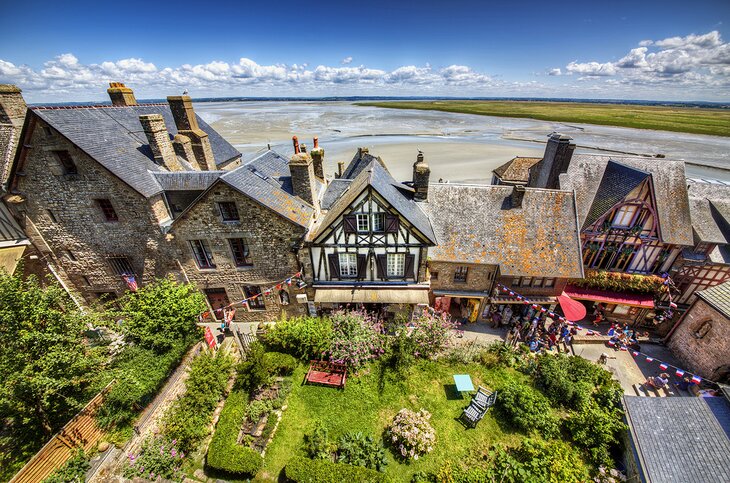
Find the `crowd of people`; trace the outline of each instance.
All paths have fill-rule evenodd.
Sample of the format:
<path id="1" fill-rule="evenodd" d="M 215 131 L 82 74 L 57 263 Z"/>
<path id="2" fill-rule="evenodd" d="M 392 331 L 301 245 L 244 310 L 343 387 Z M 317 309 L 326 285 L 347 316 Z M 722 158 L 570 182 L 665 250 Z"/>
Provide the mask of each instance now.
<path id="1" fill-rule="evenodd" d="M 577 329 L 564 322 L 547 317 L 545 313 L 538 312 L 525 314 L 513 313 L 512 309 L 508 307 L 501 311 L 495 307 L 489 316 L 491 318 L 493 327 L 508 327 L 506 343 L 515 348 L 521 341 L 529 347 L 531 352 L 539 352 L 555 350 L 569 352 L 573 338 L 577 333 Z"/>

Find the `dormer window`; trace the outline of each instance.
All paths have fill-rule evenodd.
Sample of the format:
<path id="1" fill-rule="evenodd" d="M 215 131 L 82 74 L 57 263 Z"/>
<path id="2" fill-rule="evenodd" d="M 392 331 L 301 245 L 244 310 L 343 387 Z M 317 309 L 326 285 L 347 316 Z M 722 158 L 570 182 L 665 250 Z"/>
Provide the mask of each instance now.
<path id="1" fill-rule="evenodd" d="M 370 224 L 369 215 L 365 214 L 356 214 L 357 232 L 370 232 Z"/>
<path id="2" fill-rule="evenodd" d="M 240 219 L 235 202 L 219 202 L 218 205 L 221 216 L 223 222 L 238 222 Z"/>
<path id="3" fill-rule="evenodd" d="M 626 228 L 631 226 L 631 224 L 638 209 L 638 205 L 622 205 L 617 211 L 614 217 L 612 225 L 618 227 Z"/>
<path id="4" fill-rule="evenodd" d="M 57 151 L 52 151 L 54 155 L 59 162 L 63 170 L 63 175 L 75 175 L 79 173 L 76 166 L 68 151 L 64 150 L 55 150 Z"/>

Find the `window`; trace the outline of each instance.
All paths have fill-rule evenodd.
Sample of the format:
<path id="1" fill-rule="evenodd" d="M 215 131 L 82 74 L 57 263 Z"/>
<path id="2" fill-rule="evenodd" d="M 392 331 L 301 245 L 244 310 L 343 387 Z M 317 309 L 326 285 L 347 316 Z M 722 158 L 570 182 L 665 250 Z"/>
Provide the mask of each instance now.
<path id="1" fill-rule="evenodd" d="M 381 232 L 385 231 L 385 217 L 384 213 L 376 213 L 372 215 L 372 227 L 373 225 L 372 232 Z"/>
<path id="2" fill-rule="evenodd" d="M 109 260 L 110 265 L 115 273 L 120 276 L 125 275 L 132 275 L 135 273 L 127 257 L 119 256 L 109 257 L 108 262 Z"/>
<path id="3" fill-rule="evenodd" d="M 543 286 L 543 278 L 534 278 L 532 285 L 532 287 L 539 288 Z"/>
<path id="4" fill-rule="evenodd" d="M 82 276 L 83 282 L 84 280 L 85 285 L 89 286 L 93 284 L 91 283 L 90 279 L 86 276 Z"/>
<path id="5" fill-rule="evenodd" d="M 457 266 L 454 275 L 454 282 L 466 282 L 467 278 L 468 271 L 468 267 L 464 266 Z"/>
<path id="6" fill-rule="evenodd" d="M 520 279 L 518 276 L 517 278 L 513 278 L 511 285 L 514 287 L 518 287 L 520 284 Z"/>
<path id="7" fill-rule="evenodd" d="M 231 249 L 233 256 L 234 263 L 236 267 L 244 267 L 253 265 L 251 260 L 248 246 L 246 244 L 244 239 L 240 238 L 236 238 L 234 239 L 229 239 Z"/>
<path id="8" fill-rule="evenodd" d="M 239 216 L 235 202 L 219 202 L 218 205 L 221 216 L 223 222 L 236 222 L 240 220 Z"/>
<path id="9" fill-rule="evenodd" d="M 339 253 L 340 274 L 341 278 L 353 278 L 357 277 L 357 254 L 353 253 Z"/>
<path id="10" fill-rule="evenodd" d="M 207 242 L 204 240 L 191 240 L 190 242 L 191 248 L 197 264 L 198 268 L 203 269 L 211 269 L 215 268 L 213 257 Z"/>
<path id="11" fill-rule="evenodd" d="M 555 279 L 553 278 L 546 278 L 544 281 L 543 287 L 546 288 L 550 288 L 554 287 L 555 281 Z"/>
<path id="12" fill-rule="evenodd" d="M 250 309 L 255 310 L 265 310 L 265 303 L 263 295 L 260 295 L 261 291 L 259 286 L 244 286 L 243 289 L 245 296 L 248 300 L 248 305 Z M 253 299 L 248 299 L 253 296 L 259 295 Z"/>
<path id="13" fill-rule="evenodd" d="M 404 276 L 405 262 L 405 254 L 401 253 L 394 254 L 387 254 L 387 278 L 398 278 Z"/>
<path id="14" fill-rule="evenodd" d="M 57 219 L 55 215 L 51 210 L 47 210 L 47 214 L 50 219 L 53 223 L 57 223 Z"/>
<path id="15" fill-rule="evenodd" d="M 43 130 L 46 137 L 52 137 L 53 133 L 51 128 L 48 126 L 43 126 Z"/>
<path id="16" fill-rule="evenodd" d="M 66 250 L 66 255 L 68 259 L 75 262 L 77 259 L 71 250 Z"/>
<path id="17" fill-rule="evenodd" d="M 108 199 L 97 199 L 96 201 L 104 216 L 107 222 L 114 222 L 119 221 L 118 217 L 110 200 Z"/>
<path id="18" fill-rule="evenodd" d="M 289 305 L 290 301 L 290 297 L 288 293 L 284 290 L 279 291 L 279 297 L 281 305 Z"/>
<path id="19" fill-rule="evenodd" d="M 521 286 L 524 287 L 530 287 L 532 281 L 532 277 L 523 277 L 522 280 Z"/>
<path id="20" fill-rule="evenodd" d="M 430 275 L 431 280 L 438 280 L 438 278 L 439 272 L 435 271 L 432 271 L 431 270 Z"/>
<path id="21" fill-rule="evenodd" d="M 626 305 L 616 305 L 612 312 L 613 315 L 627 315 L 629 312 L 630 307 Z"/>
<path id="22" fill-rule="evenodd" d="M 370 232 L 369 220 L 369 216 L 366 214 L 356 214 L 357 232 Z"/>
<path id="23" fill-rule="evenodd" d="M 70 155 L 68 151 L 64 150 L 59 150 L 57 151 L 52 151 L 55 156 L 62 166 L 64 175 L 75 175 L 78 173 L 77 168 Z"/>
<path id="24" fill-rule="evenodd" d="M 698 325 L 696 330 L 691 333 L 697 339 L 702 339 L 708 334 L 712 327 L 711 320 L 705 320 Z"/>
<path id="25" fill-rule="evenodd" d="M 624 227 L 629 227 L 639 206 L 635 205 L 622 205 L 617 211 L 614 217 L 613 222 L 613 226 Z"/>

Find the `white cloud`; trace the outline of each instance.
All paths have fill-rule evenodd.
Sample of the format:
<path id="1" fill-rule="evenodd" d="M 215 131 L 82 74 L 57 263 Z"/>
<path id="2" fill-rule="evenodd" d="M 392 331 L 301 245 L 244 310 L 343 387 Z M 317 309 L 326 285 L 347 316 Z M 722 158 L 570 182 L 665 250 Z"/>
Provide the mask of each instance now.
<path id="1" fill-rule="evenodd" d="M 353 58 L 352 56 L 347 56 L 349 57 L 345 57 L 341 62 L 341 64 L 346 65 L 350 64 L 352 62 Z"/>
<path id="2" fill-rule="evenodd" d="M 562 75 L 562 72 L 560 68 L 554 68 L 549 70 L 548 75 L 553 76 L 558 76 Z"/>
<path id="3" fill-rule="evenodd" d="M 566 65 L 566 72 L 589 76 L 611 76 L 616 74 L 615 66 L 611 62 L 605 63 L 592 62 L 584 63 L 578 63 L 574 61 Z"/>

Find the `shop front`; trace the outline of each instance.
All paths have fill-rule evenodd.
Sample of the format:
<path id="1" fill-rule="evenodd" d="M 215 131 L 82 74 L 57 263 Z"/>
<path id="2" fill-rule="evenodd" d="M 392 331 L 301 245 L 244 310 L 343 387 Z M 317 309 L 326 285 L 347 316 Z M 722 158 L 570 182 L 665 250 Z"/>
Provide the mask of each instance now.
<path id="1" fill-rule="evenodd" d="M 434 290 L 433 293 L 435 297 L 433 307 L 436 312 L 448 313 L 452 319 L 463 323 L 470 322 L 470 323 L 487 321 L 488 315 L 488 293 L 476 291 L 462 291 Z"/>
<path id="2" fill-rule="evenodd" d="M 642 325 L 645 319 L 653 317 L 655 308 L 653 296 L 646 294 L 636 294 L 578 287 L 570 284 L 565 288 L 565 294 L 573 299 L 582 301 L 586 306 L 588 314 L 592 314 L 596 306 L 600 307 L 608 321 Z"/>
<path id="3" fill-rule="evenodd" d="M 539 309 L 535 309 L 532 305 L 535 304 L 543 307 L 548 310 L 552 311 L 556 309 L 557 303 L 557 298 L 550 296 L 529 296 L 530 303 L 526 304 L 523 300 L 519 300 L 511 296 L 494 296 L 489 299 L 490 303 L 485 312 L 490 313 L 492 321 L 498 321 L 500 325 L 504 326 L 509 325 L 511 320 L 515 320 L 523 318 L 530 320 L 537 314 Z"/>
<path id="4" fill-rule="evenodd" d="M 409 317 L 419 307 L 425 308 L 429 306 L 428 291 L 427 286 L 417 287 L 409 286 L 396 288 L 391 286 L 378 288 L 374 287 L 342 286 L 326 286 L 322 287 L 315 286 L 315 296 L 314 301 L 320 312 L 325 313 L 342 309 L 361 309 L 375 314 L 384 319 L 392 319 L 399 314 Z"/>

